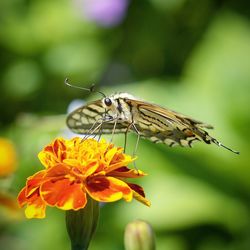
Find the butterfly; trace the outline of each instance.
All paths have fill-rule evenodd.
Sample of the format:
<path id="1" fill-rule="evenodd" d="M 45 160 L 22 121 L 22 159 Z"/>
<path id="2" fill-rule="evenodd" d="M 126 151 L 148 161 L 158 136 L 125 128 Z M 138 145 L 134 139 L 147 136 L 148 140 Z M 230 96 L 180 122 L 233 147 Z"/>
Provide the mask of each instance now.
<path id="1" fill-rule="evenodd" d="M 126 136 L 128 132 L 135 132 L 138 136 L 138 142 L 140 137 L 148 139 L 155 143 L 164 143 L 171 147 L 178 145 L 185 147 L 192 147 L 193 142 L 201 141 L 209 144 L 213 143 L 234 153 L 239 154 L 239 152 L 229 148 L 221 143 L 211 136 L 208 133 L 205 129 L 212 129 L 212 126 L 176 112 L 148 102 L 142 101 L 127 93 L 120 93 L 107 96 L 103 94 L 103 98 L 89 103 L 78 108 L 68 115 L 66 123 L 70 130 L 79 134 L 86 134 L 99 132 L 103 134 L 125 133 Z"/>

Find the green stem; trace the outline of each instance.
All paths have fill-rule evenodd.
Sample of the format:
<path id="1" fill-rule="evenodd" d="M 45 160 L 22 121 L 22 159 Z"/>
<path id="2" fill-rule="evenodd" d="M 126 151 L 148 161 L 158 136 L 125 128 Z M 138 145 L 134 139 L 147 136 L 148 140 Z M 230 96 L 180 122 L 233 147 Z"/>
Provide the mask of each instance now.
<path id="1" fill-rule="evenodd" d="M 68 234 L 70 238 L 71 242 L 71 250 L 87 250 L 89 246 L 91 240 L 96 229 L 98 221 L 99 215 L 99 203 L 89 197 L 88 196 L 88 201 L 86 205 L 83 209 L 77 210 L 78 211 L 70 210 L 66 211 L 66 223 Z"/>

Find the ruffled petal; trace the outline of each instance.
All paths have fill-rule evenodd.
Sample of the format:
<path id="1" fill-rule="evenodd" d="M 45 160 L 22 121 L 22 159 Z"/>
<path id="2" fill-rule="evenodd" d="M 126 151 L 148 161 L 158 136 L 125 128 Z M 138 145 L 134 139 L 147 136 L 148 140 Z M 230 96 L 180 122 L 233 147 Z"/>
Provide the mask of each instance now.
<path id="1" fill-rule="evenodd" d="M 108 165 L 109 165 L 113 158 L 117 152 L 117 148 L 113 148 L 109 150 L 108 150 L 106 154 L 105 155 L 105 160 Z"/>
<path id="2" fill-rule="evenodd" d="M 129 187 L 133 190 L 133 198 L 134 198 L 145 205 L 150 206 L 151 204 L 149 200 L 145 198 L 145 194 L 143 188 L 140 186 L 136 184 L 131 183 L 127 183 Z"/>
<path id="3" fill-rule="evenodd" d="M 38 155 L 38 157 L 40 161 L 43 165 L 45 168 L 49 168 L 53 166 L 58 163 L 59 163 L 59 162 L 57 158 L 53 153 L 54 152 L 48 152 L 45 150 L 41 151 Z"/>
<path id="4" fill-rule="evenodd" d="M 116 161 L 112 163 L 109 164 L 111 165 L 107 168 L 106 172 L 109 172 L 117 169 L 121 167 L 126 166 L 130 163 L 134 161 L 137 158 L 132 158 L 131 156 L 127 155 L 123 155 L 119 161 Z"/>
<path id="5" fill-rule="evenodd" d="M 26 186 L 26 194 L 25 192 L 26 197 L 30 196 L 33 193 L 38 189 L 39 189 L 40 186 L 44 179 L 44 176 L 46 172 L 44 171 L 46 170 L 44 170 L 37 172 L 37 173 L 32 176 L 31 176 L 27 179 Z"/>
<path id="6" fill-rule="evenodd" d="M 140 170 L 134 169 L 130 169 L 126 167 L 121 167 L 117 169 L 108 173 L 109 176 L 117 177 L 122 178 L 137 178 L 142 177 L 148 175 Z"/>
<path id="7" fill-rule="evenodd" d="M 94 177 L 89 179 L 86 184 L 86 189 L 89 195 L 94 199 L 98 201 L 107 202 L 111 202 L 116 201 L 122 198 L 128 202 L 132 200 L 133 194 L 133 193 L 129 186 L 124 182 L 116 178 L 112 177 L 98 176 L 99 177 Z"/>
<path id="8" fill-rule="evenodd" d="M 19 193 L 17 199 L 19 206 L 22 207 L 27 203 L 26 197 L 25 193 L 26 195 L 26 187 L 24 187 Z"/>
<path id="9" fill-rule="evenodd" d="M 25 214 L 27 218 L 43 218 L 45 217 L 46 205 L 45 203 L 38 194 L 37 192 L 34 196 L 33 194 L 32 200 L 30 200 L 27 204 L 27 208 L 25 210 Z"/>
<path id="10" fill-rule="evenodd" d="M 57 178 L 64 178 L 65 176 L 70 174 L 71 168 L 65 164 L 56 164 L 56 165 L 48 169 L 46 172 L 45 178 L 49 178 L 49 177 L 53 179 L 54 182 Z"/>
<path id="11" fill-rule="evenodd" d="M 126 156 L 129 156 L 124 154 L 123 153 L 123 148 L 119 147 L 116 148 L 116 153 L 112 158 L 110 162 L 110 166 L 111 165 L 120 161 L 123 161 Z"/>
<path id="12" fill-rule="evenodd" d="M 98 162 L 96 161 L 94 161 L 88 164 L 88 165 L 84 167 L 84 176 L 87 177 L 93 174 L 94 174 L 94 173 L 97 169 L 99 166 Z"/>
<path id="13" fill-rule="evenodd" d="M 59 138 L 44 148 L 38 155 L 38 157 L 42 164 L 47 168 L 49 168 L 55 165 L 55 164 L 63 162 L 63 161 L 67 156 L 67 151 L 66 153 L 67 146 L 66 148 L 67 144 L 66 142 L 63 138 Z"/>
<path id="14" fill-rule="evenodd" d="M 44 218 L 45 216 L 46 205 L 44 201 L 41 199 L 40 194 L 38 189 L 29 196 L 27 198 L 26 193 L 27 191 L 25 186 L 20 192 L 18 196 L 18 202 L 21 207 L 22 207 L 27 204 L 27 208 L 25 210 L 25 214 L 27 218 Z"/>
<path id="15" fill-rule="evenodd" d="M 42 197 L 48 205 L 57 207 L 64 210 L 68 210 L 70 209 L 77 210 L 84 207 L 86 204 L 87 200 L 85 191 L 83 191 L 83 184 L 81 183 L 70 182 L 68 179 L 61 179 L 63 180 L 58 180 L 54 182 L 52 181 L 48 181 L 42 184 L 40 191 Z"/>

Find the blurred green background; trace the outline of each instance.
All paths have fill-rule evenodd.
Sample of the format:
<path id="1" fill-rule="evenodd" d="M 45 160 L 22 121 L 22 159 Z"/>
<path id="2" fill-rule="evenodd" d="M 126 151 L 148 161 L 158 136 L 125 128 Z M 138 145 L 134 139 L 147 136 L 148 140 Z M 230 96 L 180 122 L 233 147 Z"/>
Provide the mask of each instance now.
<path id="1" fill-rule="evenodd" d="M 250 1 L 205 0 L 201 1 L 189 0 L 59 0 L 0 0 L 0 104 L 1 110 L 0 137 L 7 138 L 14 144 L 17 154 L 17 171 L 11 175 L 0 179 L 0 191 L 15 197 L 24 185 L 26 178 L 42 168 L 37 156 L 41 148 L 57 136 L 69 136 L 65 121 L 68 105 L 74 99 L 88 100 L 101 98 L 97 95 L 67 87 L 63 83 L 66 76 L 79 86 L 88 87 L 93 83 L 106 94 L 125 91 L 146 100 L 191 116 L 215 126 L 211 134 L 226 145 L 242 152 L 239 156 L 217 146 L 198 143 L 192 148 L 173 148 L 143 140 L 139 144 L 137 167 L 150 175 L 139 181 L 153 205 L 149 208 L 135 201 L 130 204 L 122 201 L 105 205 L 102 210 L 98 229 L 89 249 L 123 249 L 123 232 L 127 223 L 135 219 L 144 219 L 154 227 L 158 250 L 250 250 L 250 134 L 249 130 L 250 118 Z M 3 204 L 0 208 L 0 248 L 11 250 L 67 250 L 70 246 L 64 223 L 64 212 L 53 208 L 48 208 L 46 220 L 28 220 L 23 217 L 23 210 L 11 211 Z M 130 134 L 128 151 L 133 152 L 136 136 Z M 115 143 L 123 146 L 123 136 L 115 136 Z"/>

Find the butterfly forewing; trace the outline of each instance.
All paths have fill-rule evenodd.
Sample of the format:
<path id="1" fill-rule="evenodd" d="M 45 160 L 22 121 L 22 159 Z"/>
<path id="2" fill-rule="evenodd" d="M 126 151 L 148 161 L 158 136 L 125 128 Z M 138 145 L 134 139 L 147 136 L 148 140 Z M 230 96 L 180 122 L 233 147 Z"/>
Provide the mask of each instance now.
<path id="1" fill-rule="evenodd" d="M 103 106 L 102 100 L 98 100 L 83 106 L 77 109 L 68 115 L 67 120 L 66 122 L 68 127 L 75 133 L 80 134 L 85 134 L 91 132 L 90 130 L 94 130 L 97 126 L 101 124 L 100 131 L 101 129 L 101 133 L 107 134 L 111 134 L 112 132 L 117 133 L 124 133 L 127 129 L 127 124 L 123 122 L 117 121 L 115 131 L 114 128 L 114 120 L 112 120 L 112 117 L 107 110 Z M 108 116 L 110 117 L 110 121 L 106 121 Z"/>

